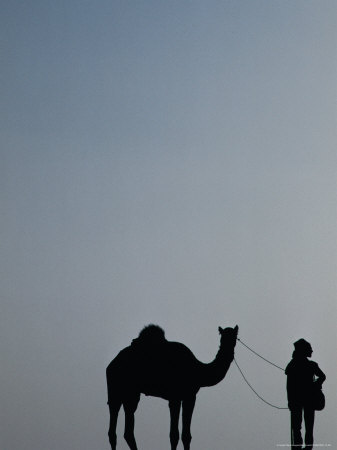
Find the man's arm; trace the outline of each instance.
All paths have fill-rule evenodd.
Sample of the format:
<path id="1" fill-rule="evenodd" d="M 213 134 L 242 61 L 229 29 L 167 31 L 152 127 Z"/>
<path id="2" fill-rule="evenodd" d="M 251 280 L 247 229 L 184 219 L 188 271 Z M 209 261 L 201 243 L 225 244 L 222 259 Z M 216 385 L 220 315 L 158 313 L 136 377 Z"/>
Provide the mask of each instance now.
<path id="1" fill-rule="evenodd" d="M 326 378 L 326 376 L 323 372 L 319 367 L 317 363 L 316 362 L 314 375 L 317 377 L 315 381 L 315 384 L 322 386 L 322 385 Z"/>

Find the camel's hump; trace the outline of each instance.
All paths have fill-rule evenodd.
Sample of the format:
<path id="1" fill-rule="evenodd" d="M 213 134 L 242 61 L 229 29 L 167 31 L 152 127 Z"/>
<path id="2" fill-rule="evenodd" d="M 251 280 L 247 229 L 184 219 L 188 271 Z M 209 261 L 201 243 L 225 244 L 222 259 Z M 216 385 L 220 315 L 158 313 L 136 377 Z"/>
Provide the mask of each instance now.
<path id="1" fill-rule="evenodd" d="M 159 362 L 160 361 L 174 362 L 187 361 L 191 363 L 197 361 L 191 350 L 185 345 L 179 342 L 169 341 L 165 341 L 159 345 L 139 346 L 131 345 L 121 350 L 108 367 L 107 370 L 113 370 L 122 366 L 131 364 L 136 361 L 150 358 L 150 360 L 155 359 Z"/>

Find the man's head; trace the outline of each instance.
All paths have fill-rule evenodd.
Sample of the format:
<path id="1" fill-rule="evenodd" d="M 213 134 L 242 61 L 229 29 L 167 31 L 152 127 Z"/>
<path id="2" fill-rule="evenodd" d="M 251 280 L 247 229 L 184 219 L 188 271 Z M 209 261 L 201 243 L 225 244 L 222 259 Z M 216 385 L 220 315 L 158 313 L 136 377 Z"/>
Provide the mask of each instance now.
<path id="1" fill-rule="evenodd" d="M 305 339 L 302 338 L 300 339 L 294 343 L 294 346 L 297 353 L 307 357 L 311 357 L 313 351 L 310 343 L 305 340 Z"/>

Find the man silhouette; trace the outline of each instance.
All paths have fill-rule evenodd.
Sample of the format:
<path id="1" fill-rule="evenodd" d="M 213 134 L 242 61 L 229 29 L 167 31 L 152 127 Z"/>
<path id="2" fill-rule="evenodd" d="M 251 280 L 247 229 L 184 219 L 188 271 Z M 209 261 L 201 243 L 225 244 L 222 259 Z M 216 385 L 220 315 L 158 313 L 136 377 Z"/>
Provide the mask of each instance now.
<path id="1" fill-rule="evenodd" d="M 301 432 L 302 420 L 304 414 L 305 430 L 305 449 L 312 449 L 314 440 L 313 437 L 313 432 L 315 412 L 315 408 L 313 402 L 313 392 L 315 387 L 321 387 L 326 377 L 316 362 L 307 360 L 311 357 L 313 351 L 310 343 L 302 338 L 294 343 L 295 349 L 292 356 L 292 359 L 287 366 L 285 372 L 287 376 L 287 385 L 288 405 L 291 415 L 291 425 L 292 449 L 297 450 L 302 447 L 303 441 Z"/>

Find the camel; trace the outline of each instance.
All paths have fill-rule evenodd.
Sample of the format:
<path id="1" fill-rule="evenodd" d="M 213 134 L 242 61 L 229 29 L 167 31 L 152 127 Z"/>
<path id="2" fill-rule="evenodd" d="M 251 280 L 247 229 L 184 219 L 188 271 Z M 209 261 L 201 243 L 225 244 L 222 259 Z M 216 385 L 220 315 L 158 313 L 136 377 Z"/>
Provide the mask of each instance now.
<path id="1" fill-rule="evenodd" d="M 238 331 L 238 326 L 223 329 L 219 326 L 220 340 L 220 346 L 214 360 L 207 364 L 198 361 L 189 348 L 181 343 L 166 340 L 164 330 L 157 325 L 150 324 L 141 331 L 138 337 L 132 341 L 131 345 L 121 350 L 108 366 L 106 370 L 110 419 L 108 436 L 112 450 L 116 449 L 117 442 L 116 429 L 119 410 L 123 404 L 125 415 L 125 426 L 124 437 L 130 449 L 138 450 L 134 434 L 134 416 L 142 393 L 148 396 L 160 397 L 168 401 L 170 412 L 170 438 L 171 450 L 176 450 L 179 442 L 179 416 L 182 407 L 182 430 L 181 439 L 185 450 L 190 450 L 190 446 L 192 437 L 190 427 L 197 394 L 200 388 L 216 385 L 224 378 L 233 360 Z"/>

